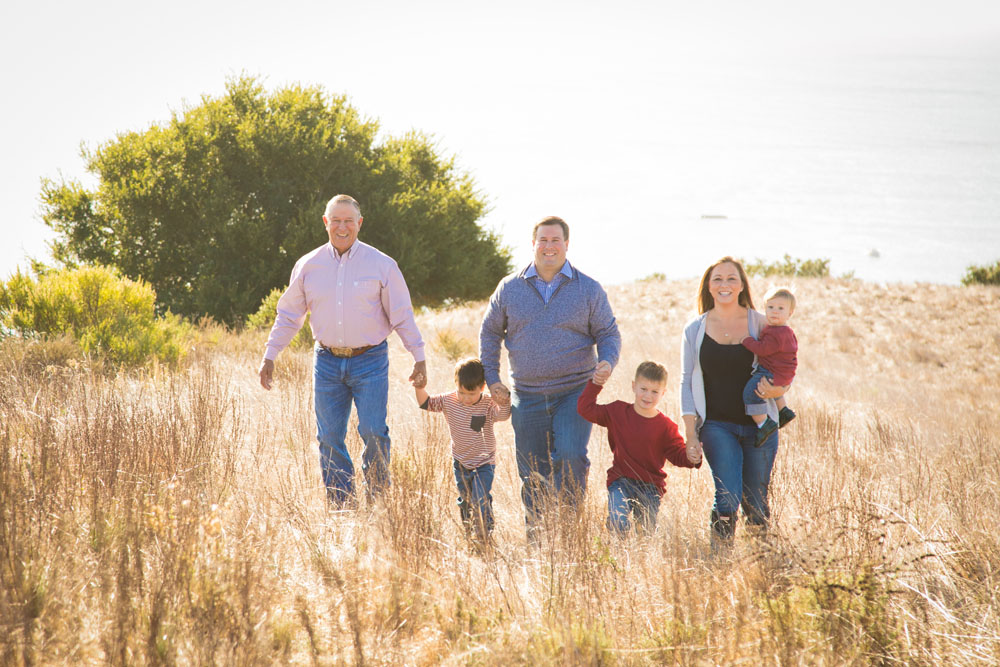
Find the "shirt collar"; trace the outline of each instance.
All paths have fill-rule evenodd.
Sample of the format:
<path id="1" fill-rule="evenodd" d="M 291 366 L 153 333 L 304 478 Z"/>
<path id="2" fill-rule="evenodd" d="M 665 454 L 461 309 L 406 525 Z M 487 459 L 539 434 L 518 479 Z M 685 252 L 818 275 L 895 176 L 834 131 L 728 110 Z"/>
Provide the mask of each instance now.
<path id="1" fill-rule="evenodd" d="M 346 258 L 352 258 L 357 254 L 362 243 L 359 239 L 356 239 L 352 245 L 348 250 L 346 254 Z M 328 242 L 328 246 L 333 257 L 337 260 L 343 259 L 343 257 L 335 248 L 332 243 Z"/>
<path id="2" fill-rule="evenodd" d="M 572 280 L 573 275 L 573 271 L 568 259 L 567 259 L 560 270 L 556 275 L 561 274 Z M 527 269 L 524 275 L 525 278 L 536 277 L 541 280 L 533 261 Z"/>

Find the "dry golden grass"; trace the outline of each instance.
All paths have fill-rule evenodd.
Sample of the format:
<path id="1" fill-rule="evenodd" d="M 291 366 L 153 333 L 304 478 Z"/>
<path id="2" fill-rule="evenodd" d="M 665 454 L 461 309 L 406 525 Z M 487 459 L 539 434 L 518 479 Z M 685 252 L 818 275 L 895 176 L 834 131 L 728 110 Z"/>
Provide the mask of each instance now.
<path id="1" fill-rule="evenodd" d="M 269 393 L 258 388 L 255 371 L 265 334 L 232 335 L 208 326 L 184 369 L 158 368 L 116 377 L 87 363 L 68 362 L 69 352 L 5 342 L 0 358 L 0 664 L 304 664 L 996 664 L 1000 655 L 1000 289 L 983 287 L 889 286 L 833 280 L 798 280 L 799 308 L 793 321 L 800 343 L 800 370 L 789 402 L 801 416 L 783 432 L 771 493 L 774 529 L 765 543 L 740 531 L 731 556 L 713 557 L 706 543 L 712 487 L 708 471 L 671 470 L 656 535 L 619 542 L 605 533 L 605 470 L 611 461 L 603 429 L 595 428 L 590 449 L 593 465 L 583 514 L 551 517 L 540 549 L 526 547 L 509 422 L 498 427 L 496 548 L 482 554 L 466 542 L 457 516 L 446 425 L 416 409 L 406 378 L 411 364 L 395 337 L 391 341 L 390 427 L 393 438 L 393 488 L 379 504 L 348 513 L 329 510 L 320 481 L 311 406 L 309 354 L 289 349 L 279 361 L 277 387 Z M 676 419 L 680 330 L 692 312 L 695 283 L 645 281 L 608 290 L 623 334 L 624 355 L 604 398 L 626 398 L 631 371 L 644 358 L 660 360 L 672 374 L 663 410 Z M 482 303 L 419 317 L 430 354 L 431 390 L 447 390 L 453 381 L 450 358 L 475 348 Z"/>

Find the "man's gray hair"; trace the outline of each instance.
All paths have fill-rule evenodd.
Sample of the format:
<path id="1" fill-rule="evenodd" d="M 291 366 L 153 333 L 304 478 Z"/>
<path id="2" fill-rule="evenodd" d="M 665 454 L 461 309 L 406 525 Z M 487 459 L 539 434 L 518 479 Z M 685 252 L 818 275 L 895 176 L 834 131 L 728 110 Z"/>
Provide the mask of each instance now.
<path id="1" fill-rule="evenodd" d="M 331 209 L 338 204 L 343 203 L 349 203 L 355 207 L 359 214 L 361 213 L 360 205 L 357 200 L 350 196 L 345 194 L 338 194 L 331 198 L 325 207 L 324 215 L 329 216 Z"/>

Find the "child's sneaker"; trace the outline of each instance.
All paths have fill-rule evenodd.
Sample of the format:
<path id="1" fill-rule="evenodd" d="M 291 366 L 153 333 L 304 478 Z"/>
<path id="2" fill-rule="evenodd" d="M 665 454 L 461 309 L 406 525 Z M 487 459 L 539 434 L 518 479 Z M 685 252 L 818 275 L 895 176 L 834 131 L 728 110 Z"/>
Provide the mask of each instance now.
<path id="1" fill-rule="evenodd" d="M 796 417 L 796 413 L 791 409 L 786 406 L 781 408 L 779 412 L 779 428 L 782 428 L 786 425 Z"/>
<path id="2" fill-rule="evenodd" d="M 759 448 L 768 438 L 778 430 L 778 424 L 768 416 L 763 423 L 758 427 L 756 436 L 755 447 Z"/>

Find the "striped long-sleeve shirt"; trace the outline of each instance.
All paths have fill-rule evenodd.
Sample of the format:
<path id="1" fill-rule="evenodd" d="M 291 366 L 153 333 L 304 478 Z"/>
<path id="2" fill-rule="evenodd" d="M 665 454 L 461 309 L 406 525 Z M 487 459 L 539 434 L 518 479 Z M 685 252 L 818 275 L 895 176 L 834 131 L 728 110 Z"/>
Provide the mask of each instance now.
<path id="1" fill-rule="evenodd" d="M 421 407 L 432 412 L 443 412 L 448 423 L 451 436 L 453 457 L 466 469 L 470 470 L 485 464 L 495 464 L 496 442 L 493 427 L 495 422 L 510 419 L 510 406 L 501 406 L 493 401 L 489 395 L 483 394 L 477 402 L 471 405 L 465 405 L 460 402 L 455 391 L 447 394 L 430 396 Z"/>

